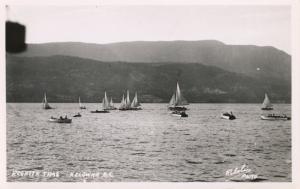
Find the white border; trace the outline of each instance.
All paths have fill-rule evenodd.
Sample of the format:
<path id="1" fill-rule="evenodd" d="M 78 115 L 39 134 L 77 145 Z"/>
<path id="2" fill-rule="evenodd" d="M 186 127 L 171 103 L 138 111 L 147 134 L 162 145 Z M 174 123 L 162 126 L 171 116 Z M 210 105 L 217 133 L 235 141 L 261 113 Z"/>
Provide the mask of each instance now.
<path id="1" fill-rule="evenodd" d="M 1 105 L 0 110 L 0 124 L 1 126 L 0 133 L 0 188 L 3 189 L 11 188 L 15 189 L 20 188 L 24 189 L 25 188 L 37 189 L 44 188 L 70 188 L 74 189 L 86 187 L 91 188 L 140 188 L 150 189 L 155 188 L 206 188 L 215 189 L 224 188 L 228 189 L 235 188 L 243 188 L 247 189 L 254 188 L 271 188 L 273 189 L 282 188 L 286 189 L 291 188 L 296 189 L 300 188 L 299 179 L 299 170 L 300 166 L 299 159 L 299 143 L 300 141 L 299 136 L 300 116 L 298 115 L 300 111 L 300 102 L 299 98 L 300 92 L 300 85 L 296 83 L 300 80 L 299 68 L 300 40 L 300 0 L 213 0 L 130 0 L 47 0 L 2 0 L 0 3 L 0 19 L 1 23 L 0 34 L 0 91 L 0 101 Z M 292 59 L 292 140 L 292 182 L 283 183 L 279 182 L 249 183 L 215 182 L 211 183 L 195 182 L 191 183 L 145 182 L 133 183 L 135 182 L 105 183 L 101 182 L 87 183 L 38 183 L 6 182 L 6 106 L 5 69 L 5 19 L 6 15 L 5 10 L 5 4 L 16 5 L 57 5 L 64 6 L 72 4 L 73 5 L 208 5 L 219 5 L 223 4 L 230 5 L 292 5 L 292 22 L 291 27 L 292 35 L 292 47 L 291 51 Z"/>

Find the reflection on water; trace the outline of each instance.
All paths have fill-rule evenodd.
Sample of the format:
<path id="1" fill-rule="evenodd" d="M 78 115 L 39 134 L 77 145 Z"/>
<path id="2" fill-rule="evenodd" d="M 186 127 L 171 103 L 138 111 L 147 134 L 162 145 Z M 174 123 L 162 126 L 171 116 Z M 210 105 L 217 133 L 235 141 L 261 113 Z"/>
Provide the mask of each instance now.
<path id="1" fill-rule="evenodd" d="M 203 182 L 212 181 L 216 182 L 229 180 L 224 173 L 229 169 L 238 168 L 245 164 L 264 181 L 291 181 L 291 121 L 266 121 L 260 120 L 261 111 L 258 104 L 189 104 L 188 118 L 173 117 L 167 110 L 166 104 L 143 104 L 143 111 L 113 111 L 107 114 L 93 114 L 88 112 L 96 109 L 96 104 L 87 104 L 87 110 L 79 110 L 78 104 L 52 104 L 57 109 L 47 110 L 42 110 L 40 104 L 20 103 L 7 103 L 7 181 L 131 181 L 172 181 L 176 182 L 193 181 Z M 46 122 L 51 116 L 58 116 L 66 114 L 70 117 L 78 112 L 82 114 L 82 118 L 73 118 L 72 124 L 61 124 Z M 30 171 L 59 173 L 59 177 L 51 176 L 18 176 L 11 174 L 15 171 Z M 220 119 L 222 111 L 232 111 L 238 118 L 232 121 Z M 283 112 L 290 115 L 290 105 L 281 105 L 275 105 L 275 112 Z M 97 173 L 103 176 L 95 177 L 83 177 L 79 173 Z M 69 174 L 78 173 L 76 177 Z"/>

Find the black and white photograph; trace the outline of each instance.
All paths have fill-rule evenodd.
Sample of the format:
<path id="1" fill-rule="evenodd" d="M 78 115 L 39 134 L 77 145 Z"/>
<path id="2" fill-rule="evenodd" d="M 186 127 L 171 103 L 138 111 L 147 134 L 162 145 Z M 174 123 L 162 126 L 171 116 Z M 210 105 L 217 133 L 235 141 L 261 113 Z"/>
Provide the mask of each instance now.
<path id="1" fill-rule="evenodd" d="M 3 93 L 5 100 L 5 146 L 6 152 L 5 179 L 7 183 L 48 183 L 52 182 L 93 183 L 113 182 L 188 183 L 293 183 L 292 135 L 297 138 L 297 133 L 292 133 L 292 124 L 295 117 L 292 98 L 292 63 L 293 57 L 292 4 L 207 4 L 103 4 L 99 3 L 92 4 L 3 4 L 5 15 L 5 47 L 4 58 L 5 89 Z"/>

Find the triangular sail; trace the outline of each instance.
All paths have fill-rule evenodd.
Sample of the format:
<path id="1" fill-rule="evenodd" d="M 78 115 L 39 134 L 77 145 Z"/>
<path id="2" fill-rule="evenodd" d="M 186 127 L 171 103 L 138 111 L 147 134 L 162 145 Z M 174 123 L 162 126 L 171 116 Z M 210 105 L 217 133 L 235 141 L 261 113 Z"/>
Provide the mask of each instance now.
<path id="1" fill-rule="evenodd" d="M 105 93 L 104 97 L 102 101 L 103 109 L 108 109 L 109 107 L 109 102 L 106 94 L 106 90 Z"/>
<path id="2" fill-rule="evenodd" d="M 135 93 L 135 96 L 131 104 L 131 107 L 136 108 L 140 106 L 141 106 L 139 102 L 138 103 L 137 93 Z"/>
<path id="3" fill-rule="evenodd" d="M 43 101 L 43 108 L 46 109 L 50 109 L 51 108 L 47 101 L 46 93 L 44 93 L 44 97 L 42 103 Z"/>
<path id="4" fill-rule="evenodd" d="M 137 91 L 135 95 L 136 97 L 136 107 L 137 107 L 141 106 L 140 102 L 138 100 Z"/>
<path id="5" fill-rule="evenodd" d="M 177 81 L 177 86 L 174 99 L 175 103 L 174 104 L 175 106 L 179 106 L 188 105 L 188 103 L 182 95 L 181 92 L 178 82 Z"/>
<path id="6" fill-rule="evenodd" d="M 125 101 L 124 94 L 123 94 L 121 102 L 119 109 L 121 109 L 125 108 L 126 104 Z"/>
<path id="7" fill-rule="evenodd" d="M 270 101 L 267 94 L 265 94 L 265 98 L 262 105 L 262 108 L 271 108 L 273 106 Z"/>
<path id="8" fill-rule="evenodd" d="M 131 107 L 135 107 L 136 101 L 136 97 L 134 97 L 133 101 L 132 99 Z"/>
<path id="9" fill-rule="evenodd" d="M 173 94 L 170 100 L 169 105 L 170 106 L 175 106 L 175 94 Z"/>
<path id="10" fill-rule="evenodd" d="M 114 108 L 114 104 L 112 99 L 111 97 L 109 104 L 110 107 L 113 108 Z"/>
<path id="11" fill-rule="evenodd" d="M 86 108 L 81 102 L 80 95 L 78 99 L 79 107 L 81 109 L 86 109 Z"/>
<path id="12" fill-rule="evenodd" d="M 129 92 L 127 89 L 127 94 L 126 98 L 125 103 L 126 108 L 130 108 L 131 104 L 130 99 Z"/>
<path id="13" fill-rule="evenodd" d="M 44 95 L 44 102 L 46 105 L 47 101 L 46 92 Z"/>

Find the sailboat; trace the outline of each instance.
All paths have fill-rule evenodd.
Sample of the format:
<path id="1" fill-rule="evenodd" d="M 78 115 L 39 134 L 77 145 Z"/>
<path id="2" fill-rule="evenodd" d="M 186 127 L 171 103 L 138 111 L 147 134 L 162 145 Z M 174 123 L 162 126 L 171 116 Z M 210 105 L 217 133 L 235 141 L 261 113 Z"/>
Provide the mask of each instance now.
<path id="1" fill-rule="evenodd" d="M 130 98 L 129 94 L 129 90 L 127 90 L 127 95 L 125 101 L 126 104 L 125 105 L 126 109 L 129 110 L 130 110 L 131 106 Z"/>
<path id="2" fill-rule="evenodd" d="M 79 108 L 81 109 L 85 109 L 87 108 L 83 105 L 82 104 L 79 96 Z"/>
<path id="3" fill-rule="evenodd" d="M 114 105 L 112 98 L 110 98 L 109 107 L 110 110 L 116 110 L 117 109 Z"/>
<path id="4" fill-rule="evenodd" d="M 134 110 L 141 110 L 141 108 L 142 110 L 141 105 L 138 100 L 137 96 L 137 92 L 136 91 L 135 96 L 131 104 L 131 109 Z"/>
<path id="5" fill-rule="evenodd" d="M 120 107 L 119 106 L 119 110 L 125 111 L 126 110 L 131 110 L 131 104 L 130 99 L 129 92 L 127 89 L 127 95 L 125 99 L 124 96 L 125 95 L 123 95 Z"/>
<path id="6" fill-rule="evenodd" d="M 102 110 L 99 110 L 91 111 L 91 113 L 109 113 L 108 109 L 109 105 L 108 98 L 107 100 L 106 90 L 105 93 L 103 100 L 102 98 Z"/>
<path id="7" fill-rule="evenodd" d="M 187 108 L 183 106 L 188 105 L 187 101 L 184 98 L 181 93 L 180 88 L 178 82 L 177 83 L 177 87 L 175 93 L 173 94 L 169 103 L 169 110 L 183 111 L 187 110 Z"/>
<path id="8" fill-rule="evenodd" d="M 265 98 L 262 105 L 261 109 L 264 110 L 273 110 L 273 106 L 270 101 L 267 94 L 265 92 Z"/>
<path id="9" fill-rule="evenodd" d="M 110 104 L 107 97 L 106 90 L 104 96 L 104 97 L 102 101 L 102 104 L 103 110 L 109 110 L 110 109 L 109 104 Z"/>
<path id="10" fill-rule="evenodd" d="M 124 95 L 123 93 L 122 99 L 120 105 L 119 110 L 126 110 L 126 105 Z"/>
<path id="11" fill-rule="evenodd" d="M 44 97 L 42 102 L 43 104 L 43 109 L 47 109 L 45 110 L 49 109 L 53 109 L 52 108 L 48 103 L 47 100 L 46 93 L 44 93 Z"/>

